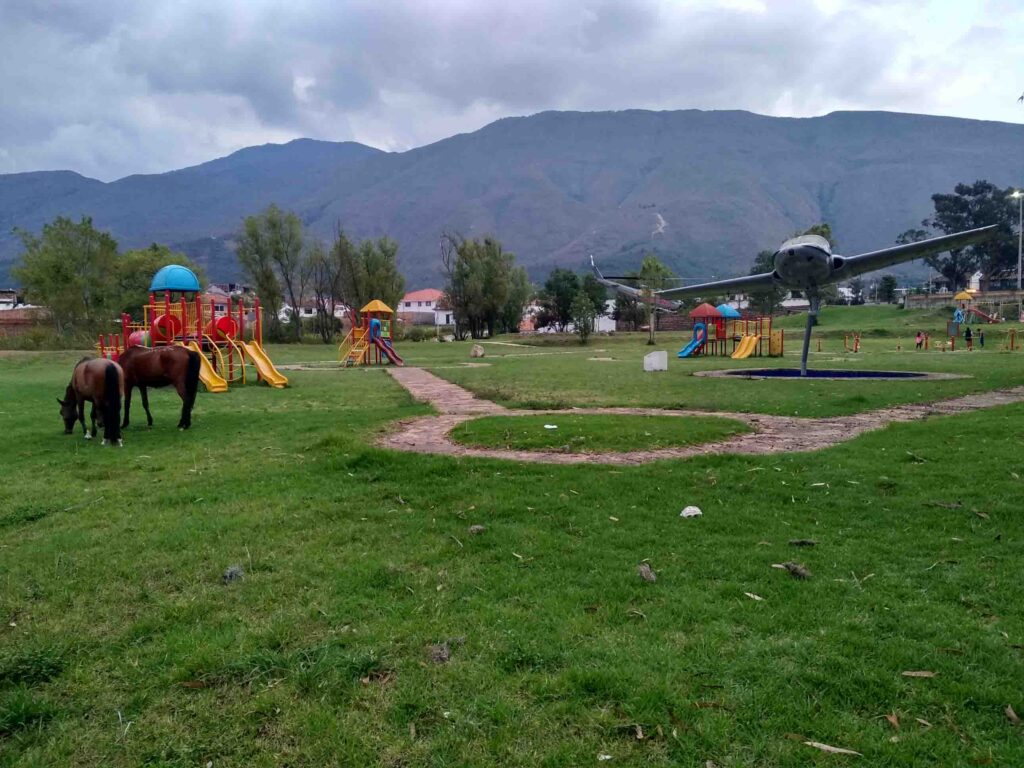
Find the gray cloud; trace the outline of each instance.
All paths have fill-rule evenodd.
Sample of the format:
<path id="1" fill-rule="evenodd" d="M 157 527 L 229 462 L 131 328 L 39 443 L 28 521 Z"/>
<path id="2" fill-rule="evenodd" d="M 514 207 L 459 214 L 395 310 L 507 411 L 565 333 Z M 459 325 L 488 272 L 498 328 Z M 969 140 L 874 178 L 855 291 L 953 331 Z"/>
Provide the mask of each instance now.
<path id="1" fill-rule="evenodd" d="M 1024 85 L 1021 38 L 1005 31 L 1020 28 L 1024 13 L 1018 4 L 997 0 L 971 8 L 937 2 L 855 2 L 851 0 L 725 0 L 692 4 L 650 0 L 535 0 L 515 3 L 466 0 L 296 0 L 286 5 L 266 0 L 198 1 L 138 3 L 127 0 L 9 0 L 0 7 L 0 69 L 4 74 L 0 130 L 0 173 L 66 167 L 107 180 L 132 172 L 160 171 L 209 159 L 246 145 L 309 136 L 337 140 L 353 139 L 390 149 L 404 149 L 478 127 L 498 117 L 548 109 L 723 108 L 802 116 L 838 109 L 891 109 L 1019 121 L 1024 113 L 1014 102 Z"/>

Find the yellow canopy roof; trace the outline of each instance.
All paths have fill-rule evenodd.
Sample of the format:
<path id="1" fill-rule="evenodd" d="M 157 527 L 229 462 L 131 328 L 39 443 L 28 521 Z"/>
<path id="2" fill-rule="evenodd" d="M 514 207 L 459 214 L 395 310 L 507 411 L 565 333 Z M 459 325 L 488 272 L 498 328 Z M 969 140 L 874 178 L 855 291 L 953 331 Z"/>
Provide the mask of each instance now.
<path id="1" fill-rule="evenodd" d="M 379 300 L 372 300 L 359 311 L 363 313 L 374 312 L 381 312 L 390 314 L 394 314 L 393 310 L 381 301 Z"/>
<path id="2" fill-rule="evenodd" d="M 959 301 L 970 301 L 973 299 L 973 295 L 969 291 L 964 290 L 959 292 L 954 295 L 954 300 Z"/>

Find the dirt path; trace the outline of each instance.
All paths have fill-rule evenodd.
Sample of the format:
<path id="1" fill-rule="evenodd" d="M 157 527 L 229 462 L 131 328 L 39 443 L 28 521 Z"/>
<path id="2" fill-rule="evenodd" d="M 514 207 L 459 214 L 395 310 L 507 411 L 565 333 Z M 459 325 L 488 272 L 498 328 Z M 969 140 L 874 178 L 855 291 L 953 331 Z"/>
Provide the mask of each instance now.
<path id="1" fill-rule="evenodd" d="M 633 465 L 659 460 L 725 453 L 754 455 L 815 450 L 832 446 L 893 422 L 909 422 L 935 415 L 952 415 L 1000 405 L 1024 402 L 1024 387 L 987 392 L 925 404 L 907 404 L 849 416 L 809 419 L 757 414 L 635 408 L 580 408 L 568 410 L 514 410 L 477 398 L 465 389 L 418 368 L 387 368 L 388 372 L 417 399 L 431 404 L 441 414 L 399 421 L 397 430 L 378 440 L 380 446 L 403 451 L 557 464 L 595 463 L 621 465 Z M 581 453 L 473 448 L 454 443 L 447 434 L 460 423 L 486 415 L 527 415 L 544 413 L 651 415 L 678 417 L 716 415 L 744 422 L 752 428 L 752 432 L 717 442 L 685 447 L 615 453 Z"/>

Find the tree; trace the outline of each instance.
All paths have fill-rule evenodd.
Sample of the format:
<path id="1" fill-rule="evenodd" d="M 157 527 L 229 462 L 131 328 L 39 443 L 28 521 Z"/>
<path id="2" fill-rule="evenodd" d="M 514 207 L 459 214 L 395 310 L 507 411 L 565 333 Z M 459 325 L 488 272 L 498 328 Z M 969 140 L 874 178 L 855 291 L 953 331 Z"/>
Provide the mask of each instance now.
<path id="1" fill-rule="evenodd" d="M 964 287 L 972 274 L 980 268 L 989 275 L 1015 265 L 1017 256 L 1014 224 L 1017 217 L 1016 207 L 1009 196 L 1013 188 L 1002 189 L 982 179 L 971 184 L 957 183 L 952 194 L 940 193 L 932 195 L 934 214 L 922 222 L 923 229 L 914 228 L 906 231 L 897 238 L 898 245 L 928 239 L 931 229 L 947 234 L 995 224 L 999 227 L 998 236 L 985 242 L 946 253 L 926 257 L 924 261 L 949 281 L 953 290 Z"/>
<path id="2" fill-rule="evenodd" d="M 117 281 L 116 294 L 116 310 L 141 318 L 143 312 L 142 307 L 148 303 L 149 287 L 156 272 L 163 267 L 172 264 L 177 264 L 188 268 L 198 275 L 201 284 L 205 282 L 202 270 L 185 254 L 173 251 L 167 246 L 154 243 L 146 248 L 127 251 L 119 256 L 115 272 Z"/>
<path id="3" fill-rule="evenodd" d="M 628 324 L 633 331 L 637 330 L 646 317 L 646 308 L 637 298 L 618 292 L 615 297 L 615 303 L 612 316 L 615 321 Z M 627 273 L 627 280 L 638 280 L 639 276 L 635 273 Z"/>
<path id="4" fill-rule="evenodd" d="M 639 281 L 647 295 L 648 315 L 650 333 L 648 344 L 653 346 L 656 327 L 658 323 L 654 293 L 665 288 L 673 275 L 672 271 L 653 254 L 647 254 L 643 257 L 639 274 Z"/>
<path id="5" fill-rule="evenodd" d="M 339 324 L 335 315 L 338 299 L 341 294 L 338 263 L 332 256 L 334 252 L 327 250 L 321 241 L 315 241 L 308 247 L 306 256 L 309 281 L 314 298 L 317 313 L 314 325 L 315 330 L 325 344 L 331 342 L 337 332 Z"/>
<path id="6" fill-rule="evenodd" d="M 581 282 L 581 289 L 588 297 L 593 305 L 597 317 L 605 314 L 607 298 L 607 288 L 597 280 L 596 276 L 588 272 L 583 278 Z"/>
<path id="7" fill-rule="evenodd" d="M 851 304 L 856 305 L 864 304 L 864 284 L 863 279 L 859 277 L 855 277 L 849 282 L 848 286 L 851 292 Z"/>
<path id="8" fill-rule="evenodd" d="M 239 261 L 249 279 L 253 283 L 267 316 L 267 331 L 270 338 L 279 338 L 281 331 L 279 315 L 283 299 L 283 292 L 275 266 L 275 261 L 270 251 L 280 243 L 275 243 L 264 219 L 265 214 L 247 217 L 244 221 L 243 230 L 236 252 Z M 268 211 L 273 210 L 280 213 L 276 206 L 271 206 Z"/>
<path id="9" fill-rule="evenodd" d="M 570 270 L 562 268 L 555 268 L 549 275 L 541 291 L 539 298 L 541 306 L 541 311 L 538 316 L 538 327 L 553 325 L 559 332 L 564 332 L 572 320 L 572 303 L 581 287 L 579 277 Z"/>
<path id="10" fill-rule="evenodd" d="M 84 217 L 77 223 L 67 218 L 59 217 L 44 226 L 40 238 L 26 231 L 17 230 L 24 249 L 20 266 L 13 270 L 14 277 L 21 282 L 28 301 L 49 307 L 57 334 L 71 330 L 92 331 L 106 323 L 116 314 L 117 296 L 116 268 L 118 260 L 117 243 L 109 234 L 94 229 L 91 218 Z"/>
<path id="11" fill-rule="evenodd" d="M 575 332 L 580 338 L 580 344 L 586 344 L 592 331 L 597 315 L 592 296 L 582 289 L 577 292 L 571 304 L 571 314 Z"/>
<path id="12" fill-rule="evenodd" d="M 953 194 L 937 194 L 932 196 L 935 213 L 927 222 L 928 226 L 947 234 L 995 224 L 999 228 L 996 238 L 969 247 L 981 268 L 988 275 L 1016 265 L 1017 255 L 1015 228 L 1017 217 L 1016 205 L 1010 197 L 1013 188 L 1002 189 L 984 180 L 979 180 L 971 184 L 957 184 Z"/>
<path id="13" fill-rule="evenodd" d="M 781 303 L 785 295 L 782 289 L 773 285 L 767 288 L 747 291 L 749 308 L 761 315 L 771 315 L 781 310 Z M 769 250 L 762 250 L 757 254 L 749 274 L 754 275 L 774 271 L 774 252 Z"/>
<path id="14" fill-rule="evenodd" d="M 504 327 L 513 323 L 517 326 L 530 291 L 525 271 L 514 269 L 514 255 L 504 251 L 498 239 L 487 236 L 480 240 L 466 238 L 456 233 L 444 233 L 441 240 L 442 264 L 448 276 L 445 296 L 455 318 L 457 336 L 468 331 L 473 338 L 481 338 L 485 333 L 493 337 L 500 324 Z M 513 282 L 516 288 L 516 296 L 512 295 Z"/>
<path id="15" fill-rule="evenodd" d="M 512 270 L 510 275 L 508 297 L 499 317 L 499 324 L 502 331 L 508 333 L 517 333 L 524 313 L 534 294 L 534 290 L 525 268 L 517 267 Z"/>
<path id="16" fill-rule="evenodd" d="M 283 212 L 272 203 L 261 215 L 246 218 L 243 239 L 239 246 L 240 257 L 244 248 L 263 247 L 266 252 L 264 258 L 276 275 L 292 309 L 291 325 L 296 340 L 300 340 L 302 329 L 298 313 L 308 275 L 308 264 L 303 257 L 303 236 L 302 225 L 297 215 L 291 212 Z"/>
<path id="17" fill-rule="evenodd" d="M 386 236 L 373 240 L 366 239 L 355 246 L 339 228 L 331 252 L 332 259 L 336 261 L 339 272 L 338 278 L 343 301 L 356 311 L 376 298 L 391 307 L 396 309 L 405 291 L 405 279 L 398 269 L 397 260 L 398 244 Z"/>
<path id="18" fill-rule="evenodd" d="M 891 304 L 895 303 L 898 283 L 894 276 L 886 274 L 881 277 L 878 286 L 878 297 L 880 301 Z"/>

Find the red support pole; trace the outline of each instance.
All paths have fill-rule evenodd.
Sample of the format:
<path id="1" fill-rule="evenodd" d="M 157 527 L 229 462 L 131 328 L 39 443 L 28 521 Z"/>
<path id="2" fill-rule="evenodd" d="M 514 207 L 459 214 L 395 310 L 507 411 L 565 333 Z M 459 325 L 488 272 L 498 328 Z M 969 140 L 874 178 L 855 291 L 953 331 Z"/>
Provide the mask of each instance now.
<path id="1" fill-rule="evenodd" d="M 262 346 L 263 341 L 262 336 L 262 311 L 260 302 L 258 296 L 254 300 L 255 313 L 256 339 L 258 343 Z"/>
<path id="2" fill-rule="evenodd" d="M 244 303 L 242 299 L 239 300 L 238 339 L 244 342 L 244 322 L 245 320 Z"/>
<path id="3" fill-rule="evenodd" d="M 187 305 L 184 296 L 182 295 L 179 300 L 182 325 L 182 332 L 183 338 L 188 337 L 187 310 Z"/>
<path id="4" fill-rule="evenodd" d="M 196 318 L 195 337 L 197 340 L 201 337 L 203 322 L 203 307 L 200 294 L 197 293 L 195 299 Z"/>

